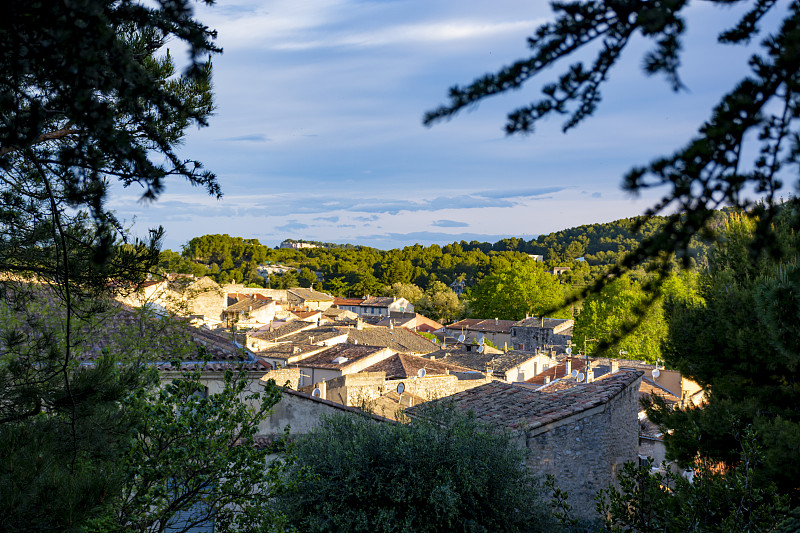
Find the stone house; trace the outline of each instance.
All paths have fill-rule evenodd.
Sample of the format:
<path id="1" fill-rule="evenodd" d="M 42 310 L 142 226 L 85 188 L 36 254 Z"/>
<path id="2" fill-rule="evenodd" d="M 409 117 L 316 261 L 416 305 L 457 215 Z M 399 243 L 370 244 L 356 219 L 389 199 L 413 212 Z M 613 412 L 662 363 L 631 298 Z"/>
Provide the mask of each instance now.
<path id="1" fill-rule="evenodd" d="M 311 289 L 301 288 L 292 288 L 287 290 L 287 298 L 289 306 L 300 307 L 310 310 L 317 310 L 324 311 L 333 305 L 334 301 L 334 297 L 324 293 Z"/>
<path id="2" fill-rule="evenodd" d="M 348 342 L 358 345 L 380 346 L 389 348 L 395 352 L 418 355 L 427 354 L 439 350 L 439 346 L 433 342 L 418 334 L 405 328 L 366 327 L 361 329 L 355 328 L 347 328 Z"/>
<path id="3" fill-rule="evenodd" d="M 445 332 L 449 335 L 457 339 L 463 334 L 465 343 L 469 343 L 482 337 L 487 340 L 491 341 L 497 348 L 502 349 L 506 346 L 511 346 L 510 339 L 510 334 L 511 326 L 517 321 L 509 320 L 500 320 L 496 319 L 465 319 L 445 326 Z"/>
<path id="4" fill-rule="evenodd" d="M 414 312 L 414 306 L 406 298 L 388 297 L 371 297 L 367 296 L 358 306 L 358 312 L 359 316 L 375 316 L 388 317 L 392 313 L 410 313 Z"/>
<path id="5" fill-rule="evenodd" d="M 343 343 L 337 344 L 294 363 L 292 366 L 302 370 L 299 380 L 299 387 L 307 386 L 336 378 L 343 375 L 356 373 L 393 355 L 395 352 L 388 348 L 383 347 L 356 345 Z"/>
<path id="6" fill-rule="evenodd" d="M 222 316 L 227 328 L 235 324 L 239 327 L 252 327 L 269 323 L 274 320 L 276 312 L 276 302 L 272 300 L 249 298 L 243 298 L 223 310 Z"/>
<path id="7" fill-rule="evenodd" d="M 555 348 L 562 352 L 568 346 L 572 339 L 574 320 L 570 319 L 538 318 L 532 317 L 515 322 L 510 329 L 510 340 L 512 348 L 526 351 L 549 350 Z"/>
<path id="8" fill-rule="evenodd" d="M 638 415 L 638 392 L 643 372 L 632 370 L 614 373 L 590 383 L 576 383 L 569 388 L 544 392 L 496 381 L 455 394 L 447 399 L 464 411 L 470 411 L 488 426 L 508 430 L 518 445 L 526 450 L 526 465 L 536 475 L 553 475 L 557 485 L 568 493 L 568 501 L 577 517 L 589 519 L 596 518 L 594 497 L 598 491 L 616 483 L 616 474 L 624 463 L 637 460 L 639 426 Z M 410 416 L 417 416 L 419 407 L 411 407 L 405 411 Z"/>
<path id="9" fill-rule="evenodd" d="M 503 353 L 490 353 L 489 349 L 482 353 L 472 350 L 463 350 L 443 349 L 427 356 L 446 363 L 460 366 L 491 375 L 495 378 L 508 382 L 522 382 L 534 376 L 543 369 L 547 368 L 556 364 L 556 360 L 548 354 L 527 352 L 514 350 Z"/>

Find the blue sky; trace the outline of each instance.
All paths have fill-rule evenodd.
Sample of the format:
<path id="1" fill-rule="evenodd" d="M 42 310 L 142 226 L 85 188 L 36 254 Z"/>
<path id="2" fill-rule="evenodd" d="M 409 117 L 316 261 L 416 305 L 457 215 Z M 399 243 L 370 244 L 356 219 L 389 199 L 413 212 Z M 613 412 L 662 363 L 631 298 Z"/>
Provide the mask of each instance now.
<path id="1" fill-rule="evenodd" d="M 198 18 L 217 31 L 224 53 L 213 59 L 217 110 L 210 127 L 191 131 L 181 151 L 217 173 L 225 195 L 221 200 L 205 197 L 202 190 L 174 181 L 157 203 L 142 204 L 137 189 L 116 190 L 110 206 L 140 234 L 159 224 L 167 229 L 166 247 L 176 249 L 195 235 L 223 232 L 275 245 L 285 238 L 357 243 L 384 248 L 477 239 L 491 241 L 510 235 L 527 238 L 568 227 L 638 215 L 659 197 L 660 191 L 636 199 L 620 191 L 621 176 L 632 166 L 671 152 L 686 142 L 708 116 L 710 108 L 743 73 L 748 55 L 745 49 L 716 45 L 716 34 L 736 17 L 734 12 L 700 4 L 691 8 L 682 77 L 689 91 L 673 94 L 663 79 L 646 77 L 639 68 L 648 43 L 636 40 L 603 92 L 604 100 L 595 116 L 565 136 L 557 119 L 543 124 L 530 136 L 506 137 L 502 131 L 507 111 L 534 100 L 545 77 L 518 91 L 489 100 L 450 121 L 427 129 L 420 124 L 424 112 L 444 102 L 447 89 L 526 55 L 526 37 L 551 14 L 545 1 L 361 0 L 219 0 L 215 7 L 199 6 Z"/>

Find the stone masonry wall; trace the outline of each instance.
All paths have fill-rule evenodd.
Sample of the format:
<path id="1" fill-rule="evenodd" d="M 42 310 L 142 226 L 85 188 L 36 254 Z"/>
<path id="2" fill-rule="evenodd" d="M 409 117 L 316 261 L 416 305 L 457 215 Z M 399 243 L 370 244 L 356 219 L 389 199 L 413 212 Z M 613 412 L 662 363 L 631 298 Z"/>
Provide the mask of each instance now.
<path id="1" fill-rule="evenodd" d="M 559 487 L 567 492 L 576 517 L 597 519 L 594 497 L 597 492 L 616 482 L 616 474 L 625 462 L 636 460 L 638 447 L 638 392 L 641 378 L 603 405 L 527 432 L 526 443 L 528 454 L 526 461 L 530 469 L 536 474 L 543 475 L 550 474 L 554 476 Z"/>

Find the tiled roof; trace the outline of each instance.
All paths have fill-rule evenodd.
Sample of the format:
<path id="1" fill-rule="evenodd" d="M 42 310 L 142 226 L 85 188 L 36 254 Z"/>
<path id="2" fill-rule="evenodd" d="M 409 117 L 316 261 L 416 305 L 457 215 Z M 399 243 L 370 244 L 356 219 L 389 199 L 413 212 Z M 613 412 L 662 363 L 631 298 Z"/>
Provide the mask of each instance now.
<path id="1" fill-rule="evenodd" d="M 579 357 L 570 357 L 563 360 L 556 365 L 538 374 L 530 379 L 526 380 L 527 383 L 538 385 L 545 385 L 549 377 L 549 381 L 553 381 L 570 375 L 572 370 L 584 371 L 586 364 L 585 358 Z M 569 360 L 571 364 L 570 372 L 567 372 L 567 360 Z"/>
<path id="2" fill-rule="evenodd" d="M 315 290 L 304 288 L 291 288 L 286 291 L 295 295 L 304 300 L 313 301 L 334 301 L 333 297 L 329 295 Z"/>
<path id="3" fill-rule="evenodd" d="M 395 328 L 391 330 L 387 328 L 365 328 L 361 330 L 351 328 L 348 331 L 348 341 L 354 344 L 388 347 L 397 352 L 417 354 L 426 354 L 438 350 L 439 346 L 425 338 L 405 328 Z"/>
<path id="4" fill-rule="evenodd" d="M 481 372 L 485 372 L 488 365 L 494 373 L 504 374 L 509 370 L 537 356 L 533 353 L 515 350 L 508 351 L 507 353 L 479 353 L 476 351 L 472 351 L 449 349 L 444 349 L 428 355 L 433 356 L 438 360 L 440 359 L 449 364 L 455 364 Z"/>
<path id="5" fill-rule="evenodd" d="M 496 381 L 457 393 L 442 400 L 435 400 L 427 404 L 445 400 L 453 403 L 462 410 L 474 412 L 476 417 L 491 426 L 512 429 L 535 429 L 604 404 L 632 385 L 636 385 L 643 373 L 639 371 L 621 371 L 604 379 L 588 383 L 583 383 L 563 391 L 546 394 L 529 389 Z M 419 412 L 420 407 L 413 407 L 405 411 L 412 416 Z"/>
<path id="6" fill-rule="evenodd" d="M 385 317 L 379 322 L 375 325 L 382 327 L 389 327 L 391 323 L 392 327 L 410 327 L 409 324 L 411 323 L 415 323 L 415 317 Z"/>
<path id="7" fill-rule="evenodd" d="M 417 376 L 419 370 L 424 368 L 427 374 L 435 375 L 436 374 L 442 375 L 451 372 L 469 372 L 470 369 L 449 364 L 412 355 L 398 353 L 363 370 L 363 372 L 385 372 L 388 379 L 398 379 Z"/>
<path id="8" fill-rule="evenodd" d="M 345 306 L 356 306 L 361 304 L 365 300 L 362 298 L 343 298 L 336 297 L 334 300 L 334 305 L 340 306 L 344 305 Z"/>
<path id="9" fill-rule="evenodd" d="M 397 300 L 397 298 L 389 297 L 371 297 L 364 300 L 360 303 L 361 306 L 382 307 L 388 307 Z"/>
<path id="10" fill-rule="evenodd" d="M 258 331 L 247 336 L 266 341 L 276 341 L 281 338 L 298 332 L 316 326 L 316 322 L 308 322 L 297 320 L 282 325 L 271 331 Z"/>
<path id="11" fill-rule="evenodd" d="M 303 330 L 281 338 L 279 342 L 299 344 L 300 343 L 315 344 L 323 342 L 345 335 L 347 332 L 330 325 L 327 325 Z"/>
<path id="12" fill-rule="evenodd" d="M 657 395 L 664 399 L 666 403 L 671 404 L 678 402 L 682 399 L 675 394 L 648 377 L 644 377 L 639 392 L 641 397 Z"/>
<path id="13" fill-rule="evenodd" d="M 287 358 L 296 355 L 300 355 L 306 352 L 309 352 L 322 349 L 320 345 L 288 343 L 281 343 L 269 347 L 255 352 L 258 357 L 268 357 Z"/>
<path id="14" fill-rule="evenodd" d="M 511 325 L 515 325 L 516 321 L 510 320 L 480 319 L 465 319 L 446 326 L 447 330 L 459 330 L 485 332 L 502 333 L 510 332 Z"/>
<path id="15" fill-rule="evenodd" d="M 246 298 L 232 305 L 229 305 L 224 311 L 227 313 L 233 313 L 254 311 L 267 306 L 273 301 L 269 300 L 262 300 L 251 298 Z"/>
<path id="16" fill-rule="evenodd" d="M 298 366 L 307 367 L 338 369 L 344 368 L 357 361 L 364 358 L 378 353 L 382 351 L 387 350 L 387 354 L 391 354 L 385 347 L 377 346 L 355 345 L 342 343 L 333 346 L 316 354 L 310 356 L 297 363 Z M 339 357 L 347 358 L 344 363 L 335 363 L 334 360 Z"/>
<path id="17" fill-rule="evenodd" d="M 320 311 L 292 311 L 292 314 L 296 316 L 298 319 L 308 321 L 313 318 L 314 319 L 323 315 Z"/>
<path id="18" fill-rule="evenodd" d="M 512 325 L 516 327 L 525 327 L 547 329 L 554 330 L 568 323 L 568 327 L 575 323 L 570 319 L 540 318 L 531 317 L 518 321 Z"/>

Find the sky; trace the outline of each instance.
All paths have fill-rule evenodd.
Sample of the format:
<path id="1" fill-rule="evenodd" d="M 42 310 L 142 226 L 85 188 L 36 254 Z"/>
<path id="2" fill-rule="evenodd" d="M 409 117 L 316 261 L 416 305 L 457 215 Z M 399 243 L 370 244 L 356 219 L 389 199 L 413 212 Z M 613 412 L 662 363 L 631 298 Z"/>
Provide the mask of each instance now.
<path id="1" fill-rule="evenodd" d="M 175 179 L 156 203 L 142 203 L 137 187 L 115 189 L 109 206 L 140 236 L 159 224 L 166 228 L 165 248 L 177 249 L 193 237 L 216 232 L 253 239 L 274 247 L 286 238 L 369 245 L 382 249 L 477 239 L 490 242 L 512 236 L 528 239 L 565 228 L 635 216 L 660 199 L 664 189 L 634 198 L 620 189 L 623 174 L 632 167 L 673 152 L 687 142 L 710 113 L 710 109 L 746 70 L 747 49 L 717 45 L 715 36 L 734 21 L 737 12 L 700 3 L 689 8 L 684 60 L 680 73 L 687 90 L 675 94 L 663 78 L 643 75 L 642 58 L 653 42 L 635 39 L 603 90 L 603 101 L 594 116 L 565 135 L 561 130 L 563 117 L 551 118 L 526 137 L 504 135 L 505 114 L 538 98 L 541 85 L 561 73 L 551 68 L 522 89 L 487 100 L 451 120 L 427 128 L 421 124 L 424 112 L 446 102 L 447 89 L 526 56 L 526 38 L 553 14 L 544 0 L 277 0 L 220 0 L 211 8 L 198 4 L 197 18 L 218 31 L 223 54 L 213 57 L 216 110 L 209 127 L 189 130 L 180 154 L 200 161 L 218 176 L 224 195 L 220 200 Z"/>

